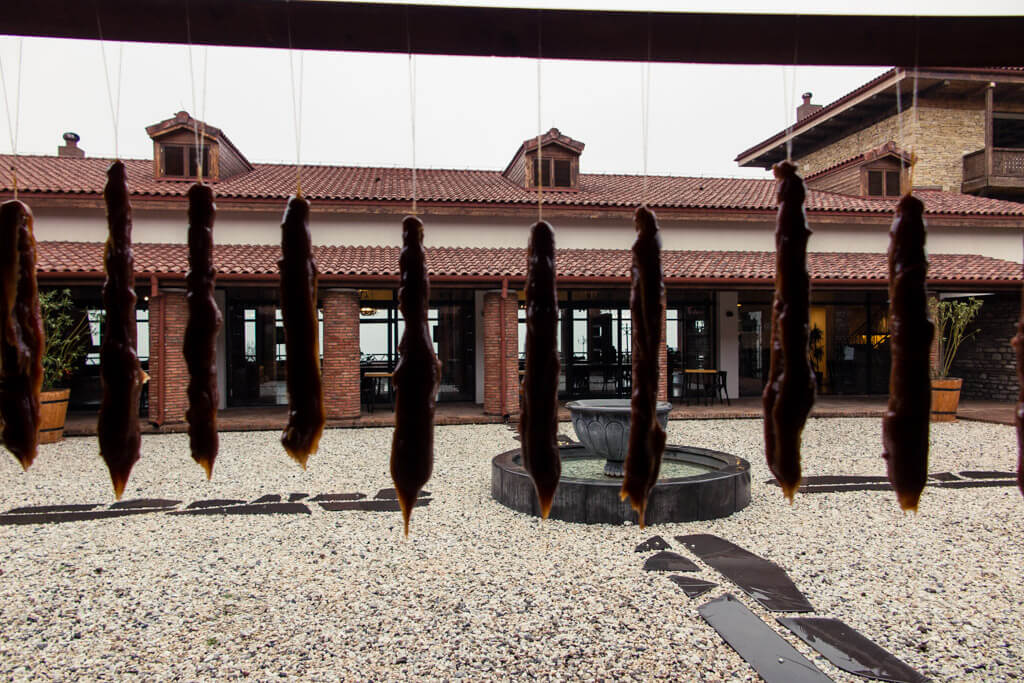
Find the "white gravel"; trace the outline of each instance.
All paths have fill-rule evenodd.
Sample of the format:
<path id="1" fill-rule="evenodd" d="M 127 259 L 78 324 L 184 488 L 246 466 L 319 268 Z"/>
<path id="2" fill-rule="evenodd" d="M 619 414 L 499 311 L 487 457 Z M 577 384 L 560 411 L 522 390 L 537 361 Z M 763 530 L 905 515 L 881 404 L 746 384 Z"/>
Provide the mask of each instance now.
<path id="1" fill-rule="evenodd" d="M 774 622 L 773 617 L 705 564 L 696 576 L 721 584 L 714 591 L 691 601 L 662 574 L 640 571 L 646 555 L 632 552 L 636 544 L 657 532 L 687 557 L 674 534 L 714 533 L 782 565 L 822 616 L 839 618 L 933 679 L 991 681 L 1024 678 L 1024 499 L 1015 488 L 926 489 L 919 515 L 904 515 L 887 491 L 800 495 L 791 507 L 772 486 L 760 450 L 760 420 L 671 422 L 668 441 L 734 452 L 753 463 L 753 501 L 748 508 L 726 520 L 639 528 L 540 521 L 506 509 L 490 499 L 490 457 L 517 445 L 506 427 L 498 425 L 439 427 L 431 504 L 414 512 L 411 538 L 403 540 L 398 513 L 328 512 L 311 503 L 312 515 L 190 517 L 158 513 L 95 521 L 0 527 L 0 678 L 12 680 L 206 680 L 231 678 L 317 680 L 453 679 L 634 680 L 758 680 L 757 674 L 697 615 L 698 605 L 731 591 L 832 678 L 841 681 L 860 680 L 839 671 Z M 255 499 L 263 494 L 363 492 L 371 496 L 388 481 L 389 429 L 329 430 L 305 473 L 284 454 L 274 433 L 224 434 L 212 483 L 188 457 L 186 435 L 148 436 L 124 497 Z M 11 457 L 0 459 L 0 511 L 26 505 L 112 502 L 110 482 L 91 438 L 48 445 L 26 475 Z M 877 419 L 819 419 L 810 421 L 805 438 L 805 474 L 883 474 Z M 1011 427 L 963 422 L 933 426 L 932 472 L 1013 468 L 1016 443 Z"/>

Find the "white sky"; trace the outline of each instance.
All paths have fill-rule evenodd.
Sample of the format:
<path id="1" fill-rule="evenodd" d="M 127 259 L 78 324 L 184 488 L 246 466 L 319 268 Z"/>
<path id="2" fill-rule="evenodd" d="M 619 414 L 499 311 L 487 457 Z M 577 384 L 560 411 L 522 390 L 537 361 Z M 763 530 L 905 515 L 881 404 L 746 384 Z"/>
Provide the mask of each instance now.
<path id="1" fill-rule="evenodd" d="M 788 125 L 803 91 L 814 92 L 814 103 L 827 104 L 884 71 L 877 68 L 799 67 L 787 86 L 782 66 L 652 65 L 647 167 L 651 174 L 767 177 L 761 169 L 740 169 L 732 159 L 739 153 Z M 184 109 L 222 129 L 251 162 L 295 162 L 296 156 L 288 50 L 193 47 L 194 78 L 190 76 L 187 46 L 124 43 L 118 148 L 124 158 L 152 158 L 152 145 L 143 128 Z M 503 169 L 523 140 L 538 133 L 537 61 L 529 59 L 416 56 L 416 164 L 422 168 Z M 301 134 L 303 163 L 410 166 L 412 158 L 408 57 L 401 55 L 311 52 L 301 52 L 303 83 Z M 0 37 L 0 56 L 11 114 L 0 121 L 0 151 L 11 151 L 9 128 L 17 99 L 19 112 L 18 153 L 54 154 L 64 131 L 78 132 L 88 156 L 113 156 L 116 146 L 99 42 Z M 544 60 L 542 65 L 541 122 L 587 144 L 580 167 L 585 173 L 642 173 L 643 165 L 640 64 Z M 783 0 L 778 2 L 691 0 L 684 4 L 652 0 L 631 4 L 620 0 L 546 3 L 528 0 L 461 3 L 425 0 L 428 4 L 666 10 L 884 14 L 1019 15 L 1021 0 L 898 2 L 893 1 Z M 107 63 L 114 78 L 121 43 L 106 43 Z M 20 99 L 17 85 L 19 42 L 22 54 Z M 204 104 L 203 59 L 208 59 Z M 291 55 L 298 67 L 300 52 Z"/>

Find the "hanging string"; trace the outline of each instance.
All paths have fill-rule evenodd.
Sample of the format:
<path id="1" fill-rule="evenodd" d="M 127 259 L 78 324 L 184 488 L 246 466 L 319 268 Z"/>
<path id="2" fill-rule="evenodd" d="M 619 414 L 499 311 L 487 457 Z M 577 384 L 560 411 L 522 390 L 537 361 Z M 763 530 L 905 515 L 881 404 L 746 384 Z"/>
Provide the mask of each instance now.
<path id="1" fill-rule="evenodd" d="M 538 50 L 537 67 L 537 162 L 535 176 L 535 180 L 537 187 L 538 215 L 538 222 L 542 221 L 543 203 L 543 175 L 542 166 L 543 162 L 542 149 L 542 17 L 542 13 L 538 11 L 538 41 L 537 46 Z"/>
<path id="2" fill-rule="evenodd" d="M 298 83 L 297 88 L 295 71 L 291 21 L 291 9 L 290 0 L 286 7 L 286 23 L 289 57 L 289 71 L 292 99 L 292 109 L 296 151 L 296 196 L 302 198 L 301 177 L 301 137 L 304 65 L 304 53 L 299 52 Z"/>
<path id="3" fill-rule="evenodd" d="M 8 94 L 6 74 L 3 69 L 3 61 L 0 57 L 0 87 L 2 87 L 12 153 L 12 162 L 11 171 L 12 175 L 13 197 L 16 201 L 18 196 L 17 161 L 17 145 L 20 122 L 20 109 L 22 73 L 22 50 L 23 42 L 20 36 L 17 40 L 17 84 L 15 94 L 15 113 L 12 119 L 11 110 Z"/>
<path id="4" fill-rule="evenodd" d="M 797 120 L 794 113 L 795 97 L 796 69 L 798 64 L 799 36 L 799 15 L 795 15 L 794 22 L 794 54 L 792 67 L 783 66 L 783 81 L 785 116 L 784 121 L 789 122 L 786 128 L 786 161 L 792 164 L 792 133 Z"/>
<path id="5" fill-rule="evenodd" d="M 408 57 L 409 94 L 410 106 L 411 155 L 412 209 L 412 214 L 416 216 L 417 210 L 417 171 L 416 148 L 416 76 L 415 57 L 410 50 Z"/>
<path id="6" fill-rule="evenodd" d="M 108 99 L 114 135 L 114 159 L 120 159 L 119 150 L 119 119 L 121 95 L 121 85 L 123 77 L 123 43 L 119 43 L 116 80 L 112 87 L 100 17 L 97 12 L 97 30 Z"/>
<path id="7" fill-rule="evenodd" d="M 208 50 L 204 46 L 203 59 L 202 90 L 202 104 L 200 108 L 197 98 L 195 73 L 193 57 L 193 46 L 191 34 L 189 4 L 186 0 L 186 16 L 187 54 L 193 104 L 193 111 L 196 115 L 194 126 L 197 178 L 197 182 L 201 184 L 203 177 L 203 156 L 205 137 L 205 113 L 207 101 L 207 78 Z"/>
<path id="8" fill-rule="evenodd" d="M 642 183 L 641 206 L 647 206 L 649 181 L 648 171 L 649 132 L 650 93 L 651 87 L 651 61 L 652 49 L 651 16 L 647 13 L 647 58 L 645 63 L 641 64 L 641 115 L 643 172 Z"/>
<path id="9" fill-rule="evenodd" d="M 916 165 L 917 159 L 915 150 L 917 137 L 920 134 L 918 100 L 919 59 L 919 42 L 920 38 L 919 23 L 919 17 L 915 16 L 914 72 L 913 85 L 912 106 L 914 114 L 914 122 L 913 141 L 910 147 L 910 169 L 907 193 L 913 190 L 914 173 Z"/>

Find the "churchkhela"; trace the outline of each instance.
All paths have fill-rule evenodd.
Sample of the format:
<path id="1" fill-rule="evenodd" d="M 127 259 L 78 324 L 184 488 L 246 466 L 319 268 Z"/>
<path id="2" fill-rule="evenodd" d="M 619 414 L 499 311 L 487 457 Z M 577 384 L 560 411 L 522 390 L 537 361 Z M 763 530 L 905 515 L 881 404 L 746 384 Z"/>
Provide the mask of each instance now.
<path id="1" fill-rule="evenodd" d="M 1015 414 L 1015 422 L 1018 444 L 1018 460 L 1017 481 L 1020 492 L 1024 495 L 1024 303 L 1022 303 L 1021 317 L 1016 324 L 1016 334 L 1011 341 L 1016 355 L 1016 366 L 1019 386 L 1018 399 Z"/>
<path id="2" fill-rule="evenodd" d="M 403 517 L 404 533 L 408 537 L 410 517 L 418 495 L 431 477 L 434 457 L 433 428 L 436 404 L 435 400 L 440 381 L 441 365 L 436 356 L 428 324 L 429 282 L 423 240 L 423 224 L 417 217 L 409 216 L 403 220 L 402 231 L 403 244 L 399 258 L 400 281 L 398 295 L 398 305 L 404 321 L 404 329 L 399 346 L 399 360 L 393 374 L 395 397 L 395 425 L 390 462 L 390 471 Z"/>
<path id="3" fill-rule="evenodd" d="M 777 189 L 778 210 L 775 236 L 776 250 L 775 286 L 772 313 L 769 374 L 762 398 L 763 406 L 766 462 L 791 503 L 801 481 L 801 437 L 805 424 L 814 402 L 815 381 L 808 354 L 810 280 L 806 264 L 807 243 L 811 232 L 807 225 L 804 209 L 805 189 L 803 181 L 796 173 L 796 166 L 788 162 L 781 162 L 772 168 L 778 182 Z"/>
<path id="4" fill-rule="evenodd" d="M 631 419 L 628 449 L 624 465 L 624 478 L 620 493 L 621 500 L 629 499 L 631 507 L 638 513 L 638 521 L 641 528 L 645 526 L 645 512 L 651 490 L 657 482 L 667 435 L 657 421 L 657 400 L 659 373 L 659 353 L 665 308 L 665 291 L 661 259 L 661 240 L 655 215 L 644 205 L 635 212 L 636 238 L 632 247 L 631 290 L 630 301 L 633 337 L 632 348 L 632 376 Z"/>
<path id="5" fill-rule="evenodd" d="M 42 363 L 45 341 L 36 280 L 36 244 L 33 231 L 33 216 L 28 206 L 17 200 L 9 200 L 0 205 L 0 326 L 0 420 L 3 424 L 2 433 L 3 444 L 26 470 L 37 455 L 40 414 L 40 395 L 43 373 Z"/>
<path id="6" fill-rule="evenodd" d="M 189 373 L 187 392 L 189 406 L 186 413 L 192 458 L 202 466 L 210 480 L 219 445 L 216 416 L 219 401 L 216 371 L 216 339 L 222 323 L 222 316 L 214 299 L 213 228 L 216 212 L 212 187 L 197 182 L 188 190 L 188 234 L 189 270 L 186 276 L 186 299 L 188 310 L 188 321 L 184 336 L 183 353 Z"/>
<path id="7" fill-rule="evenodd" d="M 924 206 L 920 200 L 908 193 L 899 200 L 891 229 L 888 256 L 889 278 L 889 324 L 891 359 L 889 401 L 882 423 L 883 457 L 886 461 L 888 476 L 903 510 L 916 510 L 927 478 L 931 389 L 930 380 L 930 351 L 934 334 L 934 326 L 928 317 L 926 283 L 928 264 L 925 251 L 926 230 L 923 218 Z"/>
<path id="8" fill-rule="evenodd" d="M 282 256 L 278 263 L 280 272 L 281 310 L 285 336 L 286 358 L 286 383 L 289 400 L 288 422 L 281 436 L 281 441 L 287 453 L 305 468 L 309 456 L 317 451 L 325 423 L 325 413 L 320 362 L 317 310 L 317 270 L 312 251 L 311 236 L 308 224 L 310 205 L 300 194 L 289 198 L 282 225 Z"/>
<path id="9" fill-rule="evenodd" d="M 541 221 L 533 225 L 530 232 L 525 293 L 526 305 L 525 371 L 522 387 L 522 402 L 519 426 L 523 466 L 534 483 L 542 518 L 548 517 L 561 474 L 561 462 L 557 444 L 557 397 L 560 367 L 557 344 L 558 307 L 556 285 L 556 260 L 554 231 L 548 223 Z"/>
<path id="10" fill-rule="evenodd" d="M 128 198 L 125 167 L 122 161 L 115 161 L 107 171 L 108 179 L 104 192 L 108 223 L 108 234 L 104 255 L 105 281 L 102 294 L 105 314 L 103 322 L 104 331 L 100 352 L 102 395 L 97 428 L 100 453 L 108 466 L 117 500 L 121 498 L 133 466 L 139 460 L 141 440 L 138 413 L 140 394 L 145 380 L 136 351 L 136 303 L 131 209 Z"/>

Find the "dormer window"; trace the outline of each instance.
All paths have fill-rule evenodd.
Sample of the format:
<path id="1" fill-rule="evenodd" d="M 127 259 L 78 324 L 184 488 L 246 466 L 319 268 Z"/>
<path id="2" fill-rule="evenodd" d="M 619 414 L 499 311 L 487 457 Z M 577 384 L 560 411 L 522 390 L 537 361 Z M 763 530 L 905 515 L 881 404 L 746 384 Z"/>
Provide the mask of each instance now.
<path id="1" fill-rule="evenodd" d="M 539 138 L 533 137 L 525 140 L 503 173 L 509 180 L 526 189 L 547 188 L 552 190 L 572 192 L 580 189 L 580 172 L 579 159 L 584 148 L 584 144 L 560 133 L 557 128 L 553 128 Z M 538 156 L 538 146 L 541 152 Z"/>
<path id="2" fill-rule="evenodd" d="M 197 161 L 199 157 L 198 149 L 195 145 L 163 144 L 160 148 L 160 157 L 162 162 L 160 172 L 160 176 L 168 178 L 194 178 L 198 176 L 198 168 Z M 205 145 L 202 149 L 202 164 L 204 176 L 210 176 L 210 147 Z"/>
<path id="3" fill-rule="evenodd" d="M 559 158 L 546 158 L 542 155 L 540 161 L 540 183 L 542 187 L 556 189 L 574 189 L 573 177 L 576 158 L 567 159 Z M 536 168 L 537 160 L 535 155 L 530 155 L 532 164 Z M 536 188 L 535 182 L 529 184 Z"/>
<path id="4" fill-rule="evenodd" d="M 900 189 L 900 171 L 867 170 L 867 195 L 873 197 L 899 197 L 901 194 Z"/>

